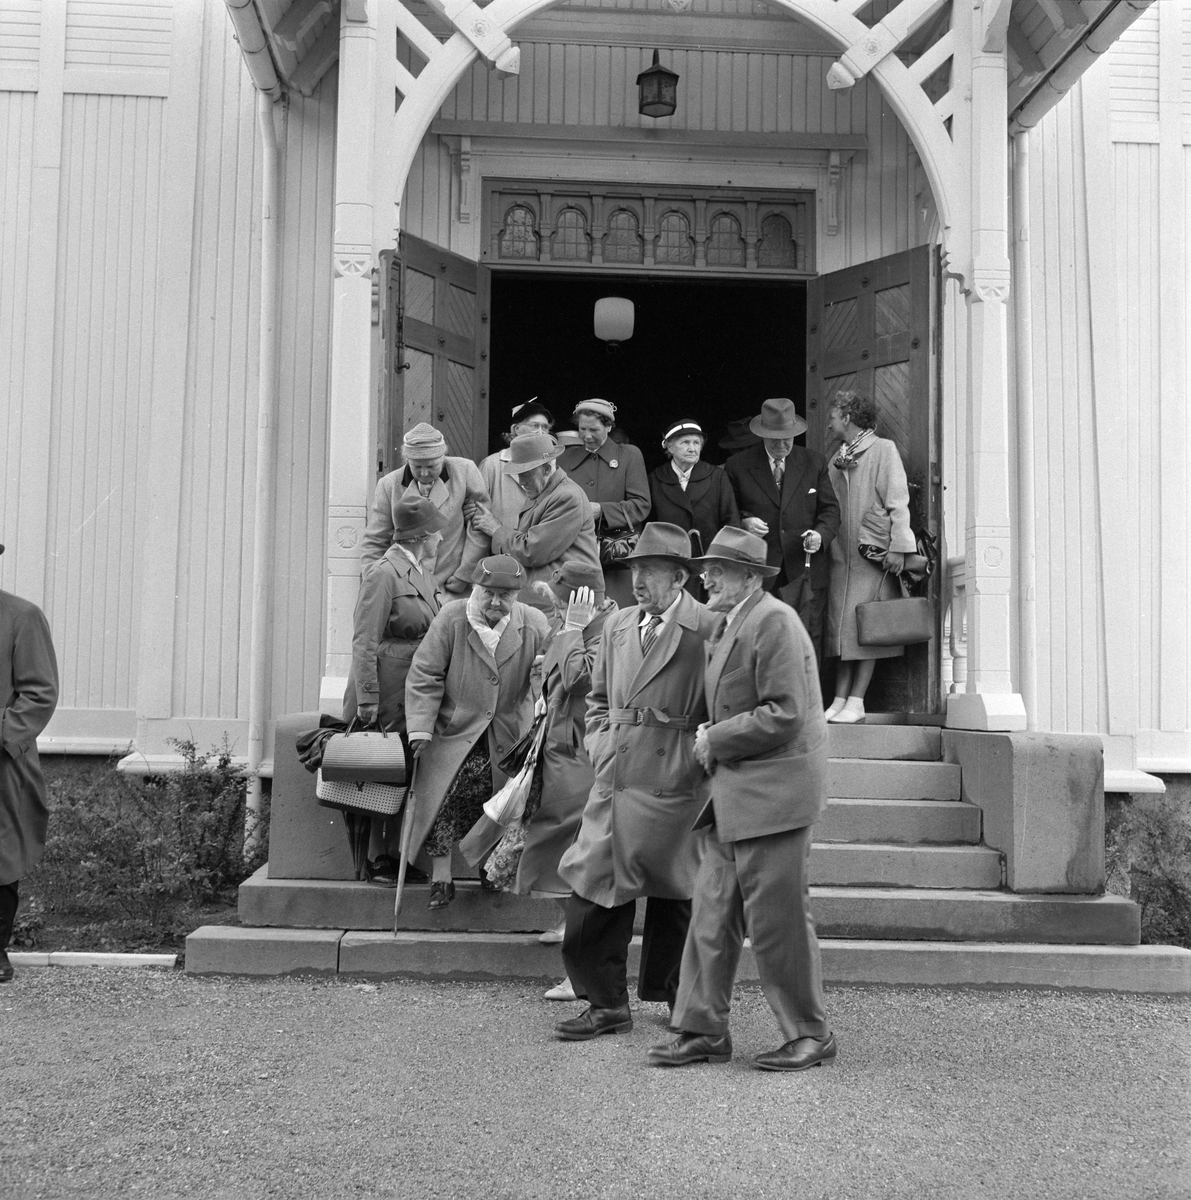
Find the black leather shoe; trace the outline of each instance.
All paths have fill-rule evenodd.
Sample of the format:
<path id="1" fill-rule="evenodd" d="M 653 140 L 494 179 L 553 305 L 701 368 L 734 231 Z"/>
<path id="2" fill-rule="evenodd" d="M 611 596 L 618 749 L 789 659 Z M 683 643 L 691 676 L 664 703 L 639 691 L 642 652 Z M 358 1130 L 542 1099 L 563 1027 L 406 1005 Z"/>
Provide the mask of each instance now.
<path id="1" fill-rule="evenodd" d="M 562 1040 L 590 1040 L 600 1035 L 630 1031 L 633 1023 L 629 1004 L 613 1008 L 599 1008 L 592 1005 L 579 1017 L 560 1022 L 555 1027 L 555 1035 Z"/>
<path id="2" fill-rule="evenodd" d="M 455 899 L 455 888 L 454 881 L 448 882 L 431 882 L 430 895 L 428 905 L 428 909 L 437 909 L 444 908 Z"/>
<path id="3" fill-rule="evenodd" d="M 837 1045 L 833 1033 L 829 1033 L 823 1038 L 804 1037 L 791 1040 L 778 1049 L 755 1056 L 754 1065 L 762 1070 L 785 1071 L 796 1071 L 818 1066 L 833 1066 L 837 1053 Z"/>
<path id="4" fill-rule="evenodd" d="M 368 862 L 367 867 L 368 882 L 380 887 L 393 888 L 397 886 L 400 861 L 388 855 L 381 855 L 376 860 Z M 427 884 L 430 880 L 429 876 L 423 871 L 410 864 L 407 868 L 405 881 L 407 885 Z"/>
<path id="5" fill-rule="evenodd" d="M 14 970 L 8 957 L 7 952 L 0 951 L 0 983 L 11 981 L 14 976 Z"/>
<path id="6" fill-rule="evenodd" d="M 728 1062 L 732 1056 L 732 1043 L 730 1034 L 714 1035 L 680 1032 L 678 1036 L 670 1042 L 652 1047 L 647 1051 L 647 1059 L 651 1065 L 674 1067 L 697 1062 L 720 1063 Z"/>

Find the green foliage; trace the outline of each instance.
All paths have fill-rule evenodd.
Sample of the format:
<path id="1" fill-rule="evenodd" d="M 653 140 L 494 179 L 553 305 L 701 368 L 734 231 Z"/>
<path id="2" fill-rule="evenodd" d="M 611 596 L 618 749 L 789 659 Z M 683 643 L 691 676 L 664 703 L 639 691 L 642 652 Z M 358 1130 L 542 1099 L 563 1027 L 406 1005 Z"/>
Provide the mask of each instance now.
<path id="1" fill-rule="evenodd" d="M 113 767 L 95 773 L 51 778 L 49 785 L 50 819 L 45 857 L 27 882 L 20 934 L 24 940 L 35 938 L 40 923 L 70 915 L 93 921 L 131 923 L 146 936 L 172 937 L 188 909 L 232 899 L 238 884 L 267 860 L 267 811 L 262 815 L 259 842 L 246 857 L 244 850 L 246 785 L 227 744 L 202 755 L 191 740 L 172 742 L 185 761 L 183 770 L 140 778 L 119 774 Z"/>
<path id="2" fill-rule="evenodd" d="M 1132 898 L 1141 908 L 1142 942 L 1149 944 L 1171 944 L 1191 948 L 1191 797 L 1178 788 L 1163 795 L 1139 795 L 1123 800 L 1110 799 L 1106 804 L 1106 862 L 1109 891 Z"/>

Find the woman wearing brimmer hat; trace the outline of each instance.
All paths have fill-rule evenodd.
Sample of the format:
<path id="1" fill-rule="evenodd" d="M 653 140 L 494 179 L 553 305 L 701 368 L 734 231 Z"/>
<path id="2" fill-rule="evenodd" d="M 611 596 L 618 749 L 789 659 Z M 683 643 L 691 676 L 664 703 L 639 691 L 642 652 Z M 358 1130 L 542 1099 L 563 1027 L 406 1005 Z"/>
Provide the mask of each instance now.
<path id="1" fill-rule="evenodd" d="M 616 530 L 638 531 L 648 516 L 651 505 L 648 477 L 641 451 L 635 446 L 620 444 L 608 437 L 615 421 L 616 406 L 604 399 L 594 398 L 580 401 L 572 412 L 583 445 L 567 448 L 558 463 L 588 497 L 599 537 L 607 537 Z M 604 562 L 606 593 L 621 606 L 634 604 L 630 572 L 625 564 Z"/>
<path id="2" fill-rule="evenodd" d="M 650 473 L 649 480 L 653 506 L 650 520 L 671 523 L 687 530 L 691 534 L 692 554 L 700 556 L 720 528 L 739 525 L 739 513 L 730 481 L 722 468 L 700 461 L 706 437 L 700 425 L 691 419 L 674 421 L 663 434 L 662 444 L 669 460 Z M 697 599 L 703 599 L 706 593 L 696 575 L 688 579 L 687 588 Z"/>

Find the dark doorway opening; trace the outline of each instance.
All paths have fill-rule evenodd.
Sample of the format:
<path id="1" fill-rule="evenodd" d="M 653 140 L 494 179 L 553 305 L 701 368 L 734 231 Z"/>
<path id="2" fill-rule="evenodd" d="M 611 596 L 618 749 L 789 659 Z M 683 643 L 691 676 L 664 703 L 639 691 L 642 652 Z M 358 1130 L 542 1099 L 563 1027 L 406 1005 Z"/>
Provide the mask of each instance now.
<path id="1" fill-rule="evenodd" d="M 502 449 L 513 406 L 536 396 L 554 412 L 558 429 L 573 428 L 571 409 L 581 399 L 599 395 L 617 405 L 617 420 L 651 468 L 662 461 L 661 436 L 668 424 L 683 416 L 697 420 L 709 435 L 703 458 L 721 464 L 728 455 L 716 446 L 731 420 L 758 415 L 765 397 L 786 396 L 805 415 L 806 284 L 797 281 L 677 280 L 600 274 L 598 278 L 493 272 L 489 450 Z M 596 300 L 609 295 L 624 296 L 636 305 L 633 338 L 611 350 L 593 334 L 593 311 Z"/>

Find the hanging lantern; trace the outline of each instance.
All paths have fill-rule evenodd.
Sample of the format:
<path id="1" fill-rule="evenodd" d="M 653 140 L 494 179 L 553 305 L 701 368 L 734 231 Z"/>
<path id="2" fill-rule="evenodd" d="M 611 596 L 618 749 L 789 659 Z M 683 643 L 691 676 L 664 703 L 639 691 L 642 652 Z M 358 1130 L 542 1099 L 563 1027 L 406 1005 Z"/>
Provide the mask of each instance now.
<path id="1" fill-rule="evenodd" d="M 633 302 L 625 298 L 612 296 L 599 299 L 595 302 L 593 323 L 595 336 L 613 347 L 631 338 L 634 330 L 635 310 Z"/>
<path id="2" fill-rule="evenodd" d="M 639 111 L 641 115 L 657 118 L 672 116 L 676 109 L 678 74 L 659 64 L 659 52 L 654 49 L 652 66 L 639 74 L 636 81 L 639 91 Z"/>

